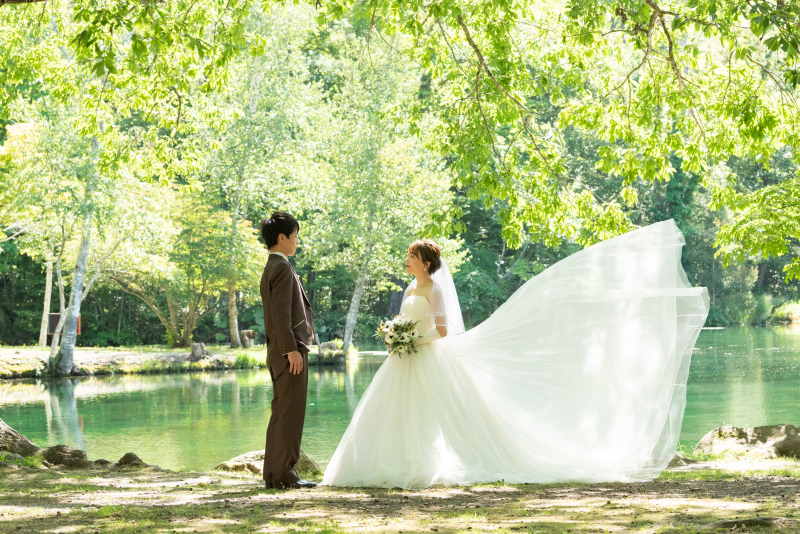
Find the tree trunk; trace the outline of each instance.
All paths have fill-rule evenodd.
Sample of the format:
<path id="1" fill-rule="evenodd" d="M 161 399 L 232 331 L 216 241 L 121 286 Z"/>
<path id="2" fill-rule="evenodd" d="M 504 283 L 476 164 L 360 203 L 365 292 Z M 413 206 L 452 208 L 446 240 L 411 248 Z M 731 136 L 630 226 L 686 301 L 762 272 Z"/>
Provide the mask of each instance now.
<path id="1" fill-rule="evenodd" d="M 229 328 L 231 340 L 231 348 L 242 348 L 242 344 L 239 336 L 238 319 L 238 315 L 236 299 L 236 282 L 235 278 L 236 266 L 238 224 L 239 212 L 239 208 L 238 201 L 234 201 L 232 208 L 231 234 L 229 267 L 230 271 L 228 281 L 228 298 Z"/>
<path id="2" fill-rule="evenodd" d="M 169 285 L 167 283 L 164 287 L 168 310 L 169 320 L 168 334 L 172 339 L 172 347 L 182 347 L 189 346 L 182 343 L 182 338 L 177 307 L 170 295 Z"/>
<path id="3" fill-rule="evenodd" d="M 236 299 L 235 281 L 232 276 L 228 280 L 228 301 L 229 323 L 231 339 L 231 348 L 242 348 L 242 343 L 239 337 L 238 318 L 238 313 Z"/>
<path id="4" fill-rule="evenodd" d="M 761 293 L 765 292 L 765 286 L 766 276 L 768 272 L 768 266 L 766 262 L 765 262 L 758 265 L 758 273 L 757 277 L 756 286 Z"/>
<path id="5" fill-rule="evenodd" d="M 181 338 L 181 347 L 188 347 L 192 342 L 192 335 L 197 323 L 203 314 L 200 310 L 205 308 L 207 311 L 208 298 L 203 294 L 194 297 L 194 301 L 189 306 L 187 312 L 184 317 L 183 326 L 183 334 Z"/>
<path id="6" fill-rule="evenodd" d="M 307 276 L 307 281 L 306 286 L 311 286 L 316 281 L 317 273 L 315 270 L 311 270 Z M 313 306 L 316 294 L 316 289 L 306 287 L 306 291 L 308 295 L 310 301 Z"/>
<path id="7" fill-rule="evenodd" d="M 391 281 L 402 288 L 398 291 L 390 291 L 389 300 L 386 313 L 391 318 L 399 314 L 403 298 L 405 287 L 407 289 L 408 283 L 399 278 L 395 278 Z"/>
<path id="8" fill-rule="evenodd" d="M 117 335 L 119 336 L 121 329 L 122 322 L 123 318 L 124 294 L 126 293 L 122 292 L 121 291 L 120 298 L 119 312 L 117 330 Z"/>
<path id="9" fill-rule="evenodd" d="M 53 260 L 46 261 L 46 284 L 42 320 L 40 329 L 39 344 L 39 348 L 46 348 L 47 344 L 47 338 L 49 322 L 49 316 L 51 301 L 53 266 Z"/>
<path id="10" fill-rule="evenodd" d="M 355 290 L 347 316 L 344 340 L 343 350 L 346 357 L 350 347 L 357 318 L 364 287 L 373 244 L 371 243 L 367 245 L 363 258 L 363 262 L 356 284 Z"/>
<path id="11" fill-rule="evenodd" d="M 58 374 L 67 375 L 71 374 L 74 368 L 74 354 L 84 281 L 87 268 L 88 258 L 91 245 L 91 229 L 93 212 L 90 208 L 84 217 L 84 221 L 81 242 L 73 278 L 70 294 L 70 299 L 65 328 L 65 333 L 63 338 L 57 370 Z"/>
<path id="12" fill-rule="evenodd" d="M 49 369 L 55 373 L 58 362 L 58 353 L 61 333 L 66 319 L 65 300 L 65 296 L 62 273 L 61 266 L 65 240 L 62 240 L 62 244 L 60 253 L 56 262 L 56 269 L 59 292 L 59 312 L 60 314 L 59 321 L 56 327 L 51 344 L 51 348 L 48 361 Z"/>

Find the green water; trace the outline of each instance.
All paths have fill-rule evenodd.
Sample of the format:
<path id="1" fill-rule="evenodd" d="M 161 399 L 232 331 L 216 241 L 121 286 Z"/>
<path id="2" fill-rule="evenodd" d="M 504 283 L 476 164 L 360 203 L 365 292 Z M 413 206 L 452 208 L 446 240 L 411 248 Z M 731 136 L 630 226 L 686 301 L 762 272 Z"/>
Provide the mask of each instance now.
<path id="1" fill-rule="evenodd" d="M 263 448 L 272 389 L 267 371 L 256 370 L 176 375 L 129 376 L 71 379 L 45 382 L 19 380 L 0 383 L 0 418 L 42 446 L 64 443 L 87 451 L 90 459 L 104 458 L 115 461 L 128 451 L 136 452 L 146 462 L 172 469 L 206 470 L 238 454 Z M 702 331 L 693 356 L 681 442 L 692 446 L 709 430 L 725 424 L 748 426 L 784 423 L 800 424 L 800 328 L 773 327 L 769 328 L 734 328 Z M 330 458 L 358 402 L 384 358 L 378 355 L 362 355 L 357 362 L 337 368 L 311 368 L 303 449 L 325 466 Z"/>

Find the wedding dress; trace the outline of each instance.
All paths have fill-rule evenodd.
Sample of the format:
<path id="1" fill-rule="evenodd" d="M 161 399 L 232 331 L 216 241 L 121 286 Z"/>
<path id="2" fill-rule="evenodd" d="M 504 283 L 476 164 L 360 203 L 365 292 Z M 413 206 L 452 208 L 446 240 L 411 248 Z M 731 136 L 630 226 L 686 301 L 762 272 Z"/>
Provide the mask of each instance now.
<path id="1" fill-rule="evenodd" d="M 673 221 L 664 221 L 594 245 L 560 261 L 522 285 L 490 318 L 468 332 L 451 335 L 419 347 L 415 354 L 389 357 L 381 366 L 360 401 L 324 475 L 323 484 L 338 486 L 371 486 L 416 489 L 435 485 L 462 485 L 501 480 L 510 483 L 629 481 L 653 479 L 667 466 L 676 449 L 682 421 L 691 353 L 709 308 L 707 290 L 690 286 L 679 260 L 684 238 Z M 400 312 L 420 322 L 418 328 L 423 335 L 441 321 L 442 310 L 432 308 L 428 298 L 406 293 Z M 436 281 L 430 293 L 440 302 L 441 286 Z M 461 318 L 457 304 L 443 312 Z"/>

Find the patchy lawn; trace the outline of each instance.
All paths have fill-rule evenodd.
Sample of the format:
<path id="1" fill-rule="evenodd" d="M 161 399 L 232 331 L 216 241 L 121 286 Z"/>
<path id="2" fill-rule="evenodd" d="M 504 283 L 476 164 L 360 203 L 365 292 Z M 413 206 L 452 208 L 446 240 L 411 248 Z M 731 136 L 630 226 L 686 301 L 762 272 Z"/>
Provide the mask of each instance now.
<path id="1" fill-rule="evenodd" d="M 657 481 L 642 483 L 519 485 L 494 484 L 415 491 L 321 487 L 311 490 L 281 491 L 264 489 L 258 478 L 239 474 L 174 472 L 151 468 L 138 470 L 0 469 L 0 532 L 157 533 L 198 532 L 204 533 L 295 532 L 322 533 L 357 532 L 567 533 L 628 532 L 690 533 L 694 532 L 753 531 L 800 532 L 800 478 L 800 463 L 762 462 L 757 470 L 719 470 L 702 464 L 668 471 Z M 752 526 L 776 518 L 771 526 Z M 722 521 L 733 521 L 712 529 L 708 527 Z"/>

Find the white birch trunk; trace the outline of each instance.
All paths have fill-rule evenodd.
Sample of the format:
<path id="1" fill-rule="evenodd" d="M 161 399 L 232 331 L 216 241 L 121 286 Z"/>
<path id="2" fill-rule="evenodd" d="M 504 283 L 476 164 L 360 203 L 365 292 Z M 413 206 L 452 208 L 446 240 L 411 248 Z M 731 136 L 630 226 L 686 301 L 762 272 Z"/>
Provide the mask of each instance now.
<path id="1" fill-rule="evenodd" d="M 242 343 L 239 337 L 238 314 L 236 299 L 236 282 L 235 277 L 237 236 L 238 230 L 239 207 L 238 202 L 233 205 L 232 216 L 231 234 L 230 267 L 230 273 L 228 281 L 228 298 L 229 328 L 231 340 L 231 348 L 242 348 Z"/>
<path id="2" fill-rule="evenodd" d="M 356 284 L 355 290 L 347 316 L 344 341 L 343 350 L 346 358 L 352 341 L 353 334 L 364 289 L 367 272 L 373 246 L 370 242 L 365 250 L 363 261 Z"/>
<path id="3" fill-rule="evenodd" d="M 65 327 L 57 370 L 58 374 L 67 375 L 71 374 L 74 367 L 74 350 L 76 342 L 77 330 L 85 278 L 91 244 L 91 229 L 93 214 L 91 210 L 85 214 L 80 247 L 74 273 L 70 294 L 69 305 Z"/>
<path id="4" fill-rule="evenodd" d="M 65 240 L 62 240 L 61 251 L 56 263 L 56 269 L 59 292 L 59 312 L 60 314 L 59 321 L 56 327 L 51 344 L 51 348 L 48 360 L 49 368 L 51 372 L 56 372 L 57 359 L 60 341 L 60 336 L 66 319 L 65 298 L 65 294 L 61 267 Z"/>
<path id="5" fill-rule="evenodd" d="M 229 323 L 231 339 L 231 348 L 242 348 L 242 344 L 239 338 L 238 317 L 238 313 L 236 299 L 235 280 L 231 277 L 228 281 L 228 301 Z"/>
<path id="6" fill-rule="evenodd" d="M 53 261 L 49 259 L 46 263 L 46 282 L 43 313 L 40 330 L 39 342 L 38 344 L 40 348 L 47 348 L 47 338 L 49 322 L 49 317 L 51 301 L 53 266 Z"/>

